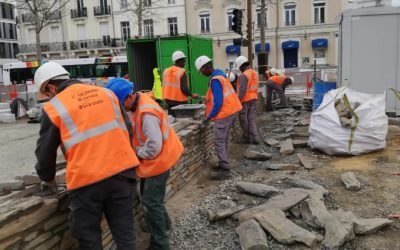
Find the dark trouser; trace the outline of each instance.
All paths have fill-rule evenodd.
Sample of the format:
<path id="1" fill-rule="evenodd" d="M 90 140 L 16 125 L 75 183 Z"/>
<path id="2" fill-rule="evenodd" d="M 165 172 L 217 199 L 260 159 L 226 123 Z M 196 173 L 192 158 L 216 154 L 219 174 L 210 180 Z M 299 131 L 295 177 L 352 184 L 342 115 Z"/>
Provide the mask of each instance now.
<path id="1" fill-rule="evenodd" d="M 172 109 L 173 107 L 178 106 L 182 104 L 186 104 L 188 103 L 187 101 L 181 102 L 177 101 L 165 100 L 165 102 L 167 105 L 168 114 L 173 116 L 174 118 L 175 116 L 175 114 L 173 110 Z"/>
<path id="2" fill-rule="evenodd" d="M 220 163 L 224 164 L 225 165 L 229 165 L 229 159 L 228 161 L 229 151 L 229 131 L 232 124 L 234 118 L 236 114 L 217 120 L 214 123 L 214 141 L 216 153 Z"/>
<path id="3" fill-rule="evenodd" d="M 120 175 L 116 175 L 94 184 L 74 190 L 70 190 L 69 219 L 72 235 L 79 241 L 80 249 L 86 249 L 95 250 L 102 249 L 102 233 L 100 225 L 102 218 L 104 212 L 106 218 L 113 237 L 119 250 L 132 250 L 136 249 L 134 226 L 133 205 L 134 196 L 133 185 L 133 180 Z"/>
<path id="4" fill-rule="evenodd" d="M 165 207 L 164 201 L 166 189 L 167 182 L 169 175 L 169 170 L 161 174 L 153 177 L 145 178 L 141 179 L 140 186 L 141 193 L 144 213 L 144 218 L 151 236 L 150 241 L 150 250 L 169 250 L 170 248 L 169 237 L 168 239 L 167 230 L 171 227 L 171 222 Z"/>
<path id="5" fill-rule="evenodd" d="M 243 137 L 245 138 L 249 138 L 258 139 L 257 126 L 256 128 L 255 114 L 256 104 L 257 100 L 250 100 L 250 101 L 242 103 L 243 109 L 240 111 L 238 116 L 239 118 L 240 125 L 242 129 Z"/>
<path id="6" fill-rule="evenodd" d="M 267 110 L 273 109 L 272 108 L 272 91 L 275 90 L 276 94 L 277 92 L 281 101 L 280 104 L 280 106 L 285 107 L 287 106 L 286 96 L 282 87 L 269 80 L 266 83 L 267 102 L 266 106 Z"/>

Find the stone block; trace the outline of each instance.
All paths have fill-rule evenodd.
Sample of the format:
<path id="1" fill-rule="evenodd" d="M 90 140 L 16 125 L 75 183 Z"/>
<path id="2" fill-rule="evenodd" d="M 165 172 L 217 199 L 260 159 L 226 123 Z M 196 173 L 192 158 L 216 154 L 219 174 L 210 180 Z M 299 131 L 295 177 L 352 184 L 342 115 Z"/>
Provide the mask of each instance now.
<path id="1" fill-rule="evenodd" d="M 294 152 L 294 148 L 292 143 L 292 139 L 286 139 L 285 141 L 281 142 L 280 153 L 283 155 L 288 155 L 293 153 Z"/>
<path id="2" fill-rule="evenodd" d="M 340 209 L 337 211 L 331 211 L 332 219 L 328 220 L 325 226 L 325 237 L 322 243 L 324 249 L 331 250 L 336 250 L 341 249 L 342 245 L 346 242 L 351 240 L 355 238 L 353 223 L 353 214 L 350 212 L 346 212 Z"/>
<path id="3" fill-rule="evenodd" d="M 7 189 L 13 191 L 21 190 L 25 189 L 25 183 L 23 181 L 19 180 L 5 180 L 0 182 L 0 190 L 5 189 Z"/>
<path id="4" fill-rule="evenodd" d="M 272 138 L 268 139 L 267 138 L 264 142 L 268 145 L 272 147 L 275 147 L 279 145 L 280 143 L 279 141 Z"/>
<path id="5" fill-rule="evenodd" d="M 33 231 L 35 232 L 32 232 L 28 234 L 25 236 L 24 237 L 24 241 L 26 242 L 31 241 L 37 237 L 38 233 L 38 231 Z"/>
<path id="6" fill-rule="evenodd" d="M 44 231 L 48 231 L 58 225 L 64 222 L 66 223 L 67 221 L 67 214 L 65 213 L 53 218 L 52 218 L 44 224 Z"/>
<path id="7" fill-rule="evenodd" d="M 345 186 L 347 190 L 354 191 L 358 191 L 361 189 L 361 185 L 360 183 L 353 172 L 347 172 L 342 174 L 341 175 L 341 180 Z"/>
<path id="8" fill-rule="evenodd" d="M 259 161 L 264 161 L 268 160 L 272 158 L 272 155 L 264 152 L 261 152 L 253 150 L 246 150 L 244 154 L 244 156 L 247 160 L 248 159 Z"/>
<path id="9" fill-rule="evenodd" d="M 0 205 L 0 224 L 11 222 L 15 217 L 32 209 L 39 206 L 43 203 L 43 200 L 39 197 L 27 197 L 29 198 L 14 199 L 10 199 L 4 202 Z"/>
<path id="10" fill-rule="evenodd" d="M 60 236 L 57 235 L 53 237 L 49 240 L 42 244 L 36 248 L 34 249 L 37 250 L 46 250 L 55 249 L 55 246 L 59 243 L 61 239 Z"/>
<path id="11" fill-rule="evenodd" d="M 297 154 L 296 155 L 299 160 L 301 165 L 306 169 L 312 169 L 314 168 L 313 165 L 310 160 L 303 155 L 304 154 L 299 153 Z"/>
<path id="12" fill-rule="evenodd" d="M 44 242 L 48 242 L 47 240 L 52 236 L 50 232 L 46 232 L 46 233 L 40 235 L 34 239 L 30 241 L 25 245 L 23 247 L 24 250 L 26 249 L 27 250 L 35 248 L 36 249 L 35 247 Z"/>
<path id="13" fill-rule="evenodd" d="M 366 235 L 374 233 L 379 229 L 392 223 L 393 223 L 393 221 L 385 218 L 377 218 L 365 219 L 357 216 L 353 214 L 354 230 L 355 234 L 360 235 Z"/>
<path id="14" fill-rule="evenodd" d="M 236 232 L 239 236 L 239 242 L 242 250 L 268 250 L 269 248 L 266 235 L 264 231 L 258 223 L 253 219 L 250 220 L 242 223 L 236 228 Z"/>
<path id="15" fill-rule="evenodd" d="M 17 236 L 11 238 L 1 243 L 0 244 L 0 249 L 6 249 L 15 244 L 19 241 L 21 240 L 21 236 L 17 235 Z M 19 247 L 14 248 L 17 249 L 19 249 Z"/>
<path id="16" fill-rule="evenodd" d="M 15 180 L 20 180 L 24 182 L 26 184 L 24 185 L 40 184 L 41 182 L 40 178 L 36 175 L 22 175 L 24 176 L 19 176 L 15 177 Z"/>
<path id="17" fill-rule="evenodd" d="M 264 184 L 247 182 L 237 182 L 236 185 L 237 190 L 241 191 L 239 192 L 247 193 L 262 197 L 269 197 L 274 196 L 282 192 L 278 189 L 272 186 L 269 186 Z"/>
<path id="18" fill-rule="evenodd" d="M 16 121 L 15 115 L 14 114 L 10 114 L 4 113 L 5 114 L 0 114 L 0 123 L 15 123 Z"/>
<path id="19" fill-rule="evenodd" d="M 217 212 L 210 212 L 208 215 L 208 220 L 211 222 L 218 220 L 224 219 L 229 217 L 245 209 L 246 207 L 245 205 L 241 205 L 236 207 L 228 208 L 216 211 Z"/>
<path id="20" fill-rule="evenodd" d="M 6 102 L 1 102 L 0 105 L 0 110 L 10 109 L 10 103 Z"/>
<path id="21" fill-rule="evenodd" d="M 295 178 L 288 178 L 287 181 L 288 184 L 294 187 L 306 189 L 313 190 L 321 190 L 325 196 L 329 194 L 329 190 L 328 190 L 322 186 L 311 181 L 304 180 Z"/>

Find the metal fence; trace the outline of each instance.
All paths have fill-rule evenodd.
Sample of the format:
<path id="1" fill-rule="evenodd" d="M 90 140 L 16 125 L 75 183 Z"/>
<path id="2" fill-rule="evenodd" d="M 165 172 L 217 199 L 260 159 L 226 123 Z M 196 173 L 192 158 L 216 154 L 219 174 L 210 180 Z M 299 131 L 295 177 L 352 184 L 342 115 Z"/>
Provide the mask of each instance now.
<path id="1" fill-rule="evenodd" d="M 11 85 L 0 85 L 0 103 L 9 102 L 10 102 L 16 98 L 20 98 L 28 102 L 29 106 L 34 105 L 34 102 L 36 102 L 35 96 L 33 96 L 30 94 L 28 94 L 28 85 L 26 84 L 15 84 Z"/>

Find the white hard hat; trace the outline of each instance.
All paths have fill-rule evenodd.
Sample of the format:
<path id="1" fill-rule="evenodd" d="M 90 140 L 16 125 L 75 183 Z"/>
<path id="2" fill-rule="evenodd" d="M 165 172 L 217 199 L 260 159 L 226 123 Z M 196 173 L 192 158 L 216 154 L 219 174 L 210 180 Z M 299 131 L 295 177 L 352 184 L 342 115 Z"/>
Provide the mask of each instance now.
<path id="1" fill-rule="evenodd" d="M 237 68 L 241 67 L 244 63 L 248 62 L 248 59 L 247 58 L 243 56 L 240 56 L 236 58 L 235 63 Z"/>
<path id="2" fill-rule="evenodd" d="M 230 72 L 227 77 L 228 78 L 230 82 L 234 82 L 236 80 L 237 76 L 234 72 Z"/>
<path id="3" fill-rule="evenodd" d="M 181 51 L 175 51 L 172 55 L 172 61 L 175 62 L 180 59 L 182 58 L 186 58 L 185 54 Z"/>
<path id="4" fill-rule="evenodd" d="M 276 75 L 277 74 L 277 70 L 275 68 L 271 68 L 269 71 L 271 75 Z"/>
<path id="5" fill-rule="evenodd" d="M 40 100 L 46 98 L 44 94 L 44 91 L 47 84 L 51 79 L 55 80 L 56 79 L 69 79 L 69 72 L 64 69 L 60 64 L 51 61 L 46 63 L 45 63 L 38 68 L 35 73 L 34 78 L 34 83 L 38 90 L 38 94 L 37 98 Z"/>
<path id="6" fill-rule="evenodd" d="M 288 77 L 291 79 L 292 85 L 294 82 L 294 78 L 292 77 Z"/>
<path id="7" fill-rule="evenodd" d="M 207 56 L 203 56 L 205 55 L 198 57 L 195 62 L 195 64 L 196 68 L 199 72 L 200 70 L 203 66 L 209 62 L 211 62 L 211 59 Z"/>

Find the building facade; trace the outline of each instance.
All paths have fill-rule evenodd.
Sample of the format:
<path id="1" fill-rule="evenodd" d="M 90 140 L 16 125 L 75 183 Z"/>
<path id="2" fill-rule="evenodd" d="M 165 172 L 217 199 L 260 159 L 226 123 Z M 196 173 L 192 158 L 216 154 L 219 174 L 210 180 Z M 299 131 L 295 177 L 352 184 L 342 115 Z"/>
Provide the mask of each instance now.
<path id="1" fill-rule="evenodd" d="M 63 10 L 53 18 L 40 34 L 43 57 L 49 59 L 82 58 L 101 56 L 113 56 L 126 55 L 125 43 L 128 38 L 163 36 L 176 35 L 182 33 L 186 33 L 185 12 L 185 0 L 148 0 L 144 1 L 143 12 L 137 13 L 136 0 L 70 0 Z M 21 13 L 19 25 L 20 37 L 20 52 L 18 55 L 19 60 L 27 61 L 36 60 L 35 30 L 32 22 Z M 139 13 L 141 17 L 141 32 L 139 32 L 138 17 Z"/>
<path id="2" fill-rule="evenodd" d="M 347 5 L 347 1 L 341 0 L 272 0 L 266 2 L 266 27 L 265 31 L 266 43 L 266 50 L 268 54 L 267 65 L 278 68 L 309 68 L 315 63 L 321 67 L 333 67 L 337 65 L 338 19 L 341 12 Z M 241 54 L 247 56 L 247 47 L 239 47 L 232 44 L 233 38 L 241 38 L 231 30 L 232 11 L 236 8 L 244 10 L 243 27 L 244 38 L 246 38 L 246 24 L 247 11 L 246 1 L 232 0 L 188 0 L 186 10 L 194 15 L 188 15 L 188 33 L 214 38 L 214 59 L 217 67 L 228 69 L 234 68 L 234 59 Z M 259 1 L 253 1 L 252 15 L 253 19 L 253 53 L 254 65 L 257 65 L 257 54 L 260 50 L 260 28 L 261 18 Z"/>
<path id="3" fill-rule="evenodd" d="M 16 25 L 16 21 L 15 17 L 16 15 L 15 6 L 12 2 L 4 0 L 0 0 L 0 83 L 2 78 L 2 64 L 16 61 L 16 56 L 18 53 L 18 39 Z"/>

